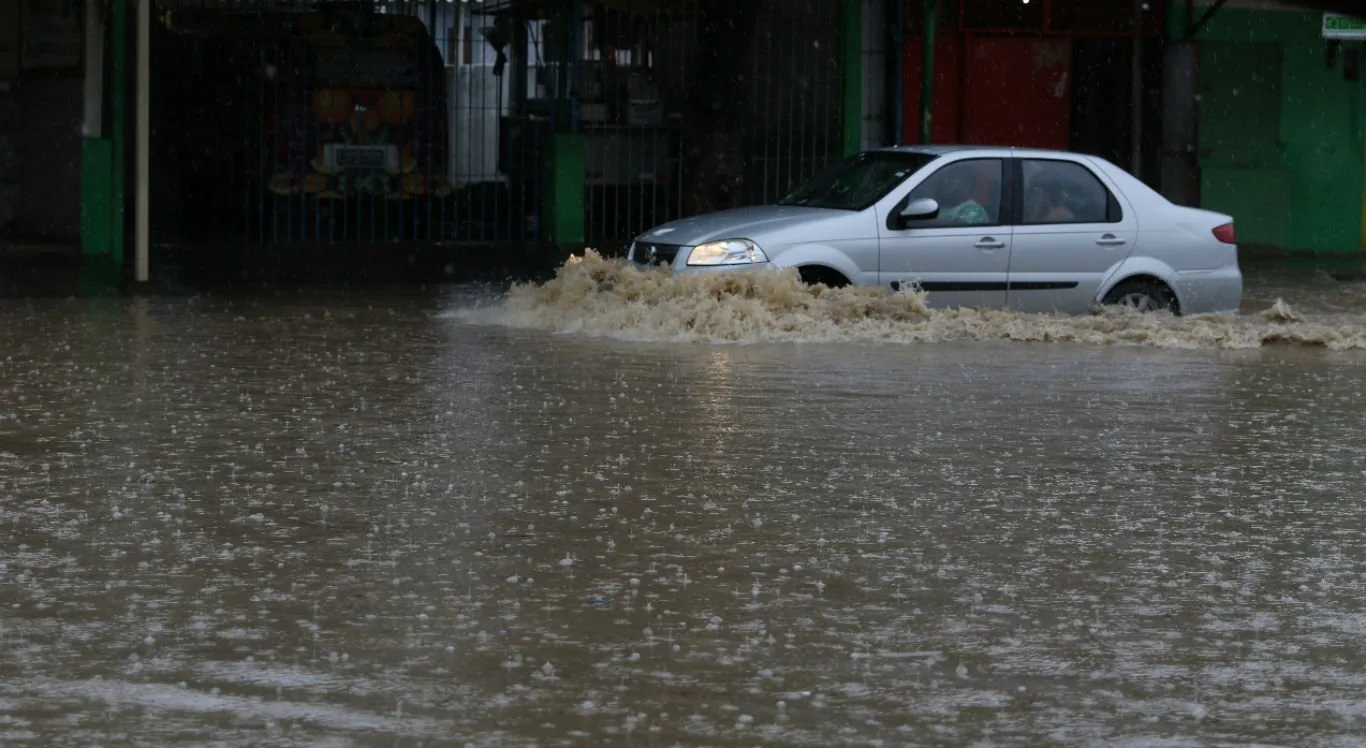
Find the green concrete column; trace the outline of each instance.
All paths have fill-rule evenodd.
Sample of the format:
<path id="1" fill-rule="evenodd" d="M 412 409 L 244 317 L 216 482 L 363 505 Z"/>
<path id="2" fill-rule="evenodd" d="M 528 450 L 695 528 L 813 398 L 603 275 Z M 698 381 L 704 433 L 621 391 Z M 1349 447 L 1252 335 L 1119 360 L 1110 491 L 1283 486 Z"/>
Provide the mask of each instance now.
<path id="1" fill-rule="evenodd" d="M 84 63 L 80 193 L 81 197 L 81 251 L 83 263 L 111 253 L 109 200 L 111 143 L 103 137 L 104 55 L 106 28 L 100 3 L 89 0 L 82 9 L 83 21 L 83 51 Z"/>
<path id="2" fill-rule="evenodd" d="M 543 181 L 543 214 L 547 219 L 543 228 L 544 238 L 548 241 L 566 247 L 583 245 L 585 238 L 585 157 L 583 136 L 577 133 L 556 133 L 551 136 L 547 168 Z"/>
<path id="3" fill-rule="evenodd" d="M 112 254 L 112 232 L 113 228 L 112 201 L 112 143 L 109 139 L 97 137 L 87 137 L 82 140 L 81 163 L 81 251 L 83 262 L 88 262 L 98 258 L 105 258 Z"/>
<path id="4" fill-rule="evenodd" d="M 111 143 L 111 187 L 110 191 L 111 237 L 111 258 L 115 267 L 121 270 L 124 262 L 125 226 L 125 201 L 124 197 L 126 149 L 125 130 L 128 92 L 127 69 L 127 20 L 129 0 L 110 0 L 110 25 L 112 38 Z"/>
<path id="5" fill-rule="evenodd" d="M 578 132 L 579 61 L 582 54 L 582 0 L 570 0 L 570 6 L 562 16 L 566 21 L 562 26 L 564 56 L 560 64 L 553 132 L 549 134 L 547 167 L 542 180 L 544 221 L 542 232 L 545 239 L 565 250 L 580 246 L 585 243 L 586 201 L 584 136 Z"/>
<path id="6" fill-rule="evenodd" d="M 104 295 L 114 291 L 122 277 L 122 97 L 125 89 L 122 63 L 125 58 L 124 17 L 128 0 L 109 0 L 108 24 L 103 17 L 104 3 L 92 0 L 96 5 L 86 7 L 83 27 L 85 64 L 84 118 L 80 160 L 80 212 L 81 256 L 79 282 L 81 295 Z M 104 93 L 106 77 L 104 49 L 110 41 L 114 60 L 111 102 L 106 102 Z M 113 137 L 107 137 L 104 126 L 106 110 L 111 116 Z"/>

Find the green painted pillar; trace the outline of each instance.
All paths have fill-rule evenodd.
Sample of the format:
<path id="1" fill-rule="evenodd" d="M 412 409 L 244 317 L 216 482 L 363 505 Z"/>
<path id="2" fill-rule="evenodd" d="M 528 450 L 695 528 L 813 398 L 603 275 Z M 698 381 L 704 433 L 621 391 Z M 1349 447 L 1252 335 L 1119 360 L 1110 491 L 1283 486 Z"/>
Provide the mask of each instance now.
<path id="1" fill-rule="evenodd" d="M 121 276 L 121 265 L 113 260 L 112 163 L 112 142 L 106 138 L 83 138 L 81 156 L 81 259 L 78 272 L 78 294 L 83 297 L 116 295 Z"/>
<path id="2" fill-rule="evenodd" d="M 559 66 L 559 83 L 555 105 L 556 115 L 553 119 L 553 132 L 549 134 L 549 152 L 543 182 L 543 237 L 563 250 L 580 247 L 585 243 L 586 204 L 584 136 L 578 132 L 579 65 L 581 57 L 583 15 L 582 0 L 572 0 L 562 16 L 566 21 L 562 26 L 564 58 Z"/>
<path id="3" fill-rule="evenodd" d="M 83 262 L 112 255 L 112 144 L 109 139 L 97 137 L 87 137 L 82 140 L 81 163 L 81 249 Z"/>
<path id="4" fill-rule="evenodd" d="M 91 0 L 82 7 L 84 60 L 83 93 L 80 193 L 81 197 L 81 253 L 83 263 L 110 253 L 110 226 L 111 143 L 103 137 L 104 57 L 106 29 L 102 16 L 102 5 Z"/>
<path id="5" fill-rule="evenodd" d="M 127 69 L 127 19 L 130 0 L 110 0 L 110 24 L 112 40 L 111 135 L 111 170 L 110 209 L 111 223 L 110 234 L 111 260 L 116 268 L 122 269 L 124 264 L 125 224 L 125 178 L 126 142 L 125 138 L 128 90 Z"/>
<path id="6" fill-rule="evenodd" d="M 930 144 L 932 139 L 934 63 L 938 20 L 938 0 L 923 0 L 923 20 L 920 107 L 920 139 L 922 144 Z"/>
<path id="7" fill-rule="evenodd" d="M 92 1 L 83 8 L 83 35 L 85 60 L 82 137 L 80 160 L 80 215 L 81 255 L 79 282 L 81 296 L 114 294 L 121 277 L 121 265 L 116 254 L 122 247 L 115 243 L 120 237 L 115 220 L 119 186 L 115 170 L 115 140 L 105 136 L 105 47 L 112 37 L 117 52 L 119 39 L 114 29 L 104 21 L 105 3 Z M 109 8 L 115 20 L 122 5 L 120 1 Z"/>
<path id="8" fill-rule="evenodd" d="M 863 55 L 862 22 L 862 0 L 840 0 L 843 83 L 843 113 L 841 149 L 844 156 L 852 156 L 862 150 L 863 81 L 862 59 Z"/>
<path id="9" fill-rule="evenodd" d="M 583 136 L 577 133 L 556 133 L 551 135 L 550 152 L 545 176 L 543 181 L 544 191 L 543 215 L 548 219 L 544 228 L 544 238 L 549 242 L 565 247 L 583 246 L 585 239 L 585 156 Z"/>

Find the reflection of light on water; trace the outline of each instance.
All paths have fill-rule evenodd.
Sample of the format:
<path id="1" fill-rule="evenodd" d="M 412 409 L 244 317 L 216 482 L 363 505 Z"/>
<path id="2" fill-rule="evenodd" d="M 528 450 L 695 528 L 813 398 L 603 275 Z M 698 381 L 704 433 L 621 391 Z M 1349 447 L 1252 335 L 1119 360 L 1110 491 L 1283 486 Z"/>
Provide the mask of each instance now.
<path id="1" fill-rule="evenodd" d="M 1278 299 L 1265 311 L 1238 316 L 1217 314 L 1176 317 L 1109 309 L 1094 315 L 1027 314 L 1003 309 L 929 309 L 923 292 L 890 293 L 878 288 L 829 289 L 802 285 L 794 271 L 670 274 L 605 259 L 591 250 L 565 264 L 548 283 L 514 286 L 500 305 L 482 309 L 462 309 L 450 315 L 471 322 L 637 340 L 717 342 L 825 342 L 866 341 L 912 343 L 970 340 L 1133 345 L 1188 349 L 1255 348 L 1274 344 L 1319 347 L 1335 350 L 1366 350 L 1366 314 L 1324 316 L 1304 315 Z"/>
<path id="2" fill-rule="evenodd" d="M 132 301 L 130 312 L 133 324 L 133 366 L 132 364 L 134 402 L 138 410 L 144 412 L 159 405 L 153 395 L 149 369 L 152 365 L 153 348 L 157 324 L 151 311 L 149 299 L 137 298 Z"/>
<path id="3" fill-rule="evenodd" d="M 733 361 L 731 352 L 723 349 L 717 349 L 709 356 L 705 368 L 705 380 L 698 389 L 698 398 L 707 417 L 706 432 L 708 437 L 733 432 L 736 428 L 735 410 L 736 411 Z"/>
<path id="4" fill-rule="evenodd" d="M 150 312 L 148 299 L 144 298 L 136 298 L 132 302 L 130 311 L 133 319 L 135 364 L 134 369 L 135 380 L 140 395 L 146 393 L 146 369 L 148 364 L 149 342 L 152 335 L 154 323 Z"/>

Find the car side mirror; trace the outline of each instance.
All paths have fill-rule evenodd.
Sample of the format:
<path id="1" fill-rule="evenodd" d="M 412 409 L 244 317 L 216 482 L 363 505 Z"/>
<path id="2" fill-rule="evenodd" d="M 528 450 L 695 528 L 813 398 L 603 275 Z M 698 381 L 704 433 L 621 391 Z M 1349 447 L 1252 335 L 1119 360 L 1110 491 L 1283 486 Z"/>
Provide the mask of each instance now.
<path id="1" fill-rule="evenodd" d="M 941 207 L 934 198 L 920 198 L 911 201 L 900 210 L 899 216 L 902 221 L 924 220 L 936 218 Z"/>

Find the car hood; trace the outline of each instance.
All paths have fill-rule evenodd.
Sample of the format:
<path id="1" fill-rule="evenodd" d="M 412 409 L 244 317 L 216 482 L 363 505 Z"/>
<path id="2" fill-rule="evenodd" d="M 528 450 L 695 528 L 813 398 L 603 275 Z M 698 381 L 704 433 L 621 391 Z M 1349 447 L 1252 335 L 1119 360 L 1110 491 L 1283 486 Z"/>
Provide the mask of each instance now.
<path id="1" fill-rule="evenodd" d="M 852 215 L 847 211 L 821 208 L 771 205 L 733 209 L 680 219 L 660 225 L 636 237 L 636 242 L 647 242 L 665 245 L 693 246 L 710 241 L 739 238 L 752 239 L 762 246 L 764 238 L 778 232 L 799 228 L 836 217 Z"/>

